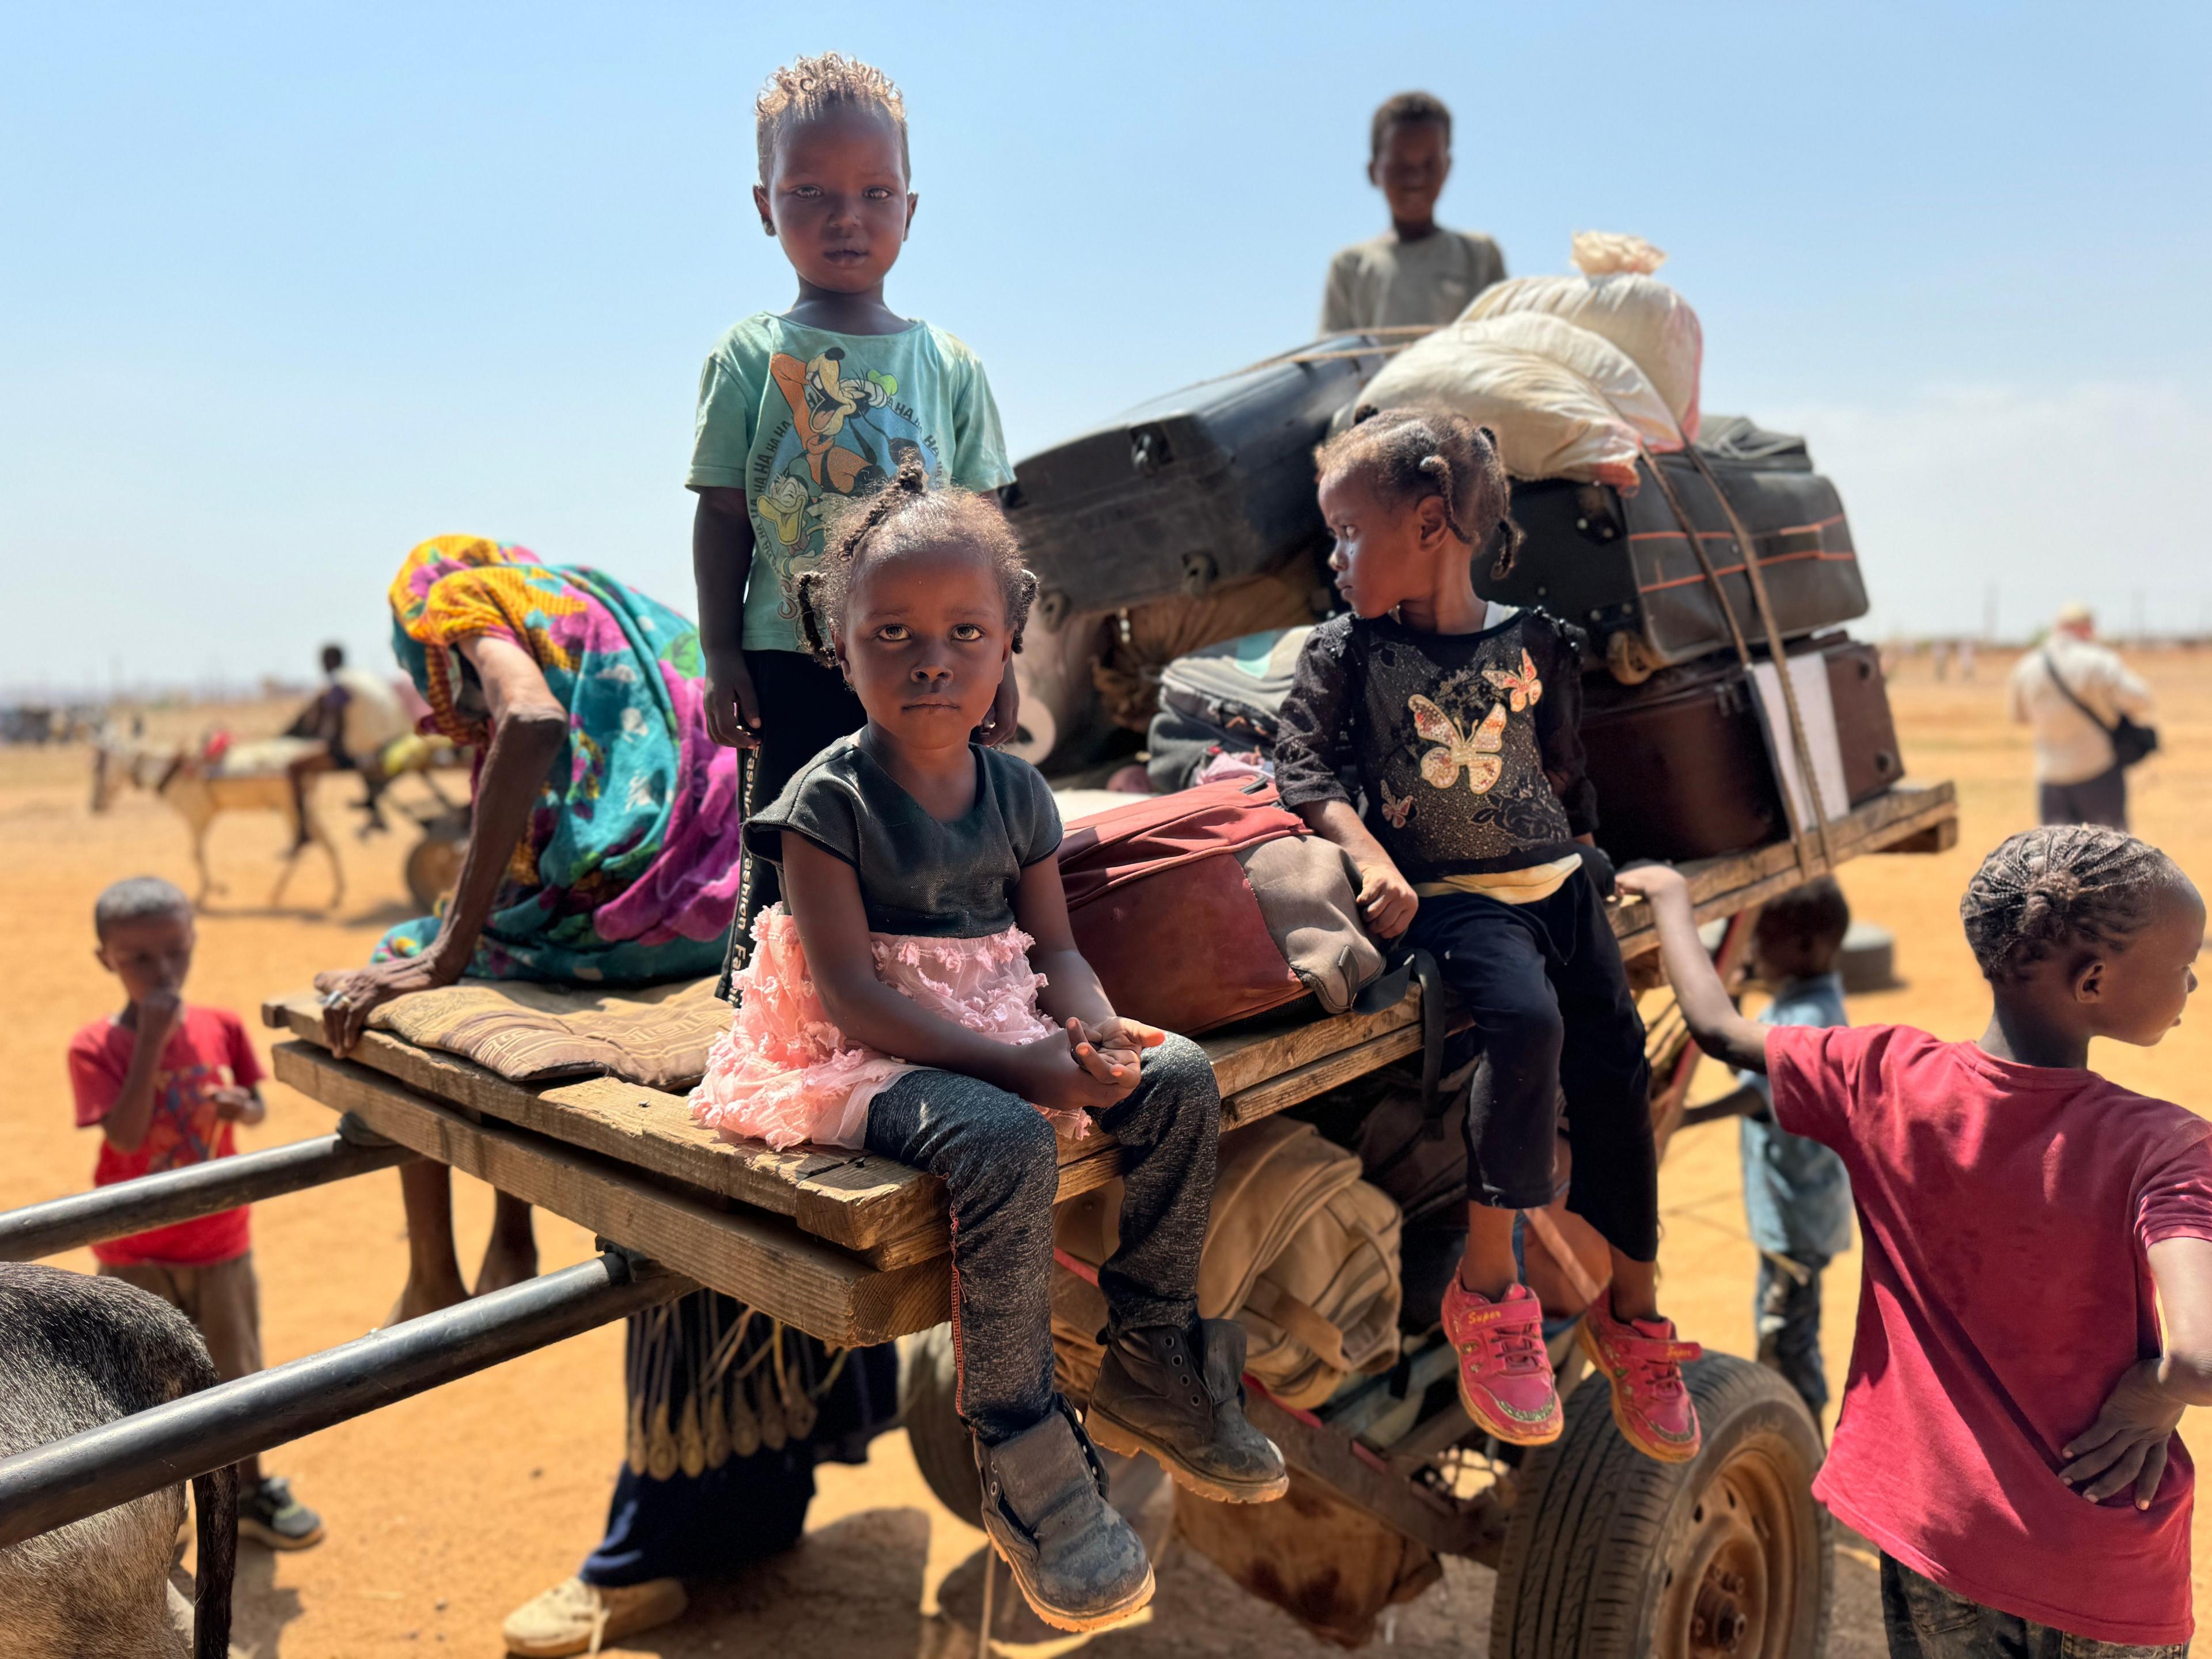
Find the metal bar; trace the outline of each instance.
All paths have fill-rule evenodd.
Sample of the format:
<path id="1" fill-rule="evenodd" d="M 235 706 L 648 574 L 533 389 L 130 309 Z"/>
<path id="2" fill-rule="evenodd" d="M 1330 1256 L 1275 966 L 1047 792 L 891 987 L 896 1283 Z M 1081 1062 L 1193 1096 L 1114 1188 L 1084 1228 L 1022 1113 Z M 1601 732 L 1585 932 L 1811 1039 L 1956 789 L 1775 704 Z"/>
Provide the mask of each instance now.
<path id="1" fill-rule="evenodd" d="M 0 1548 L 17 1542 L 673 1298 L 695 1288 L 690 1281 L 610 1249 L 594 1260 L 370 1334 L 352 1342 L 190 1395 L 0 1461 Z"/>
<path id="2" fill-rule="evenodd" d="M 1498 1515 L 1494 1501 L 1486 1495 L 1467 1503 L 1443 1497 L 1391 1470 L 1382 1459 L 1321 1423 L 1312 1413 L 1283 1407 L 1247 1377 L 1246 1414 L 1253 1425 L 1274 1441 L 1288 1462 L 1356 1508 L 1440 1553 L 1467 1556 L 1494 1565 L 1499 1540 Z"/>
<path id="3" fill-rule="evenodd" d="M 149 1175 L 0 1214 L 0 1261 L 31 1261 L 88 1244 L 210 1215 L 228 1209 L 395 1166 L 415 1157 L 412 1152 L 378 1138 L 366 1145 L 341 1133 Z"/>

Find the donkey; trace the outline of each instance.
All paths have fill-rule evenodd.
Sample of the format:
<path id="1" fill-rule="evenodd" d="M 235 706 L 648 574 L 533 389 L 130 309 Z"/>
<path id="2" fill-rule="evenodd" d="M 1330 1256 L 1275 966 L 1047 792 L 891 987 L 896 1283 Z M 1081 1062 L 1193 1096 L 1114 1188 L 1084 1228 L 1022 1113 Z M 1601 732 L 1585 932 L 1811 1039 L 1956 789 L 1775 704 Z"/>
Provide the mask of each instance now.
<path id="1" fill-rule="evenodd" d="M 343 902 L 344 879 L 337 847 L 309 802 L 303 825 L 297 817 L 286 766 L 301 753 L 318 747 L 310 741 L 281 738 L 234 744 L 218 763 L 209 763 L 183 747 L 161 754 L 102 734 L 94 744 L 92 811 L 106 811 L 125 784 L 149 789 L 180 815 L 190 829 L 200 884 L 194 904 L 203 906 L 210 894 L 228 890 L 212 880 L 204 848 L 210 823 L 222 812 L 247 810 L 275 811 L 304 830 L 307 840 L 322 849 L 333 878 L 330 908 Z M 269 902 L 272 907 L 280 904 L 300 856 L 297 849 L 287 854 Z"/>
<path id="2" fill-rule="evenodd" d="M 168 1576 L 185 1509 L 183 1486 L 172 1486 L 0 1550 L 0 1623 L 13 1659 L 227 1659 L 235 1561 L 237 1500 L 235 1468 L 228 1466 L 193 1480 L 198 1553 L 192 1631 L 189 1641 L 171 1611 Z M 0 1457 L 41 1446 L 214 1385 L 216 1373 L 200 1335 L 183 1314 L 149 1293 L 120 1282 L 33 1264 L 0 1263 Z"/>

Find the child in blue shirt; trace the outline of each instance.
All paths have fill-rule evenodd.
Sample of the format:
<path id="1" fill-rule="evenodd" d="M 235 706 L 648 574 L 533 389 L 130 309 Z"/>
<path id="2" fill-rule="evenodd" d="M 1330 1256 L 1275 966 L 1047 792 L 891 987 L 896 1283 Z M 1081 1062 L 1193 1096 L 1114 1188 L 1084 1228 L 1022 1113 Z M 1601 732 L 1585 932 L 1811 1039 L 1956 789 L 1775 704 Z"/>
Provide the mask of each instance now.
<path id="1" fill-rule="evenodd" d="M 1759 1359 L 1791 1383 L 1818 1422 L 1830 1397 L 1820 1340 L 1822 1273 L 1831 1261 L 1851 1247 L 1852 1200 L 1846 1171 L 1838 1154 L 1816 1141 L 1785 1132 L 1774 1122 L 1768 1081 L 1764 1073 L 1740 1073 L 1747 1110 L 1740 1130 L 1747 1224 L 1760 1253 L 1755 1308 Z M 1836 964 L 1850 919 L 1848 903 L 1834 878 L 1824 877 L 1767 902 L 1755 922 L 1750 957 L 1755 974 L 1774 994 L 1759 1020 L 1768 1025 L 1833 1028 L 1850 1024 Z"/>
<path id="2" fill-rule="evenodd" d="M 980 360 L 951 333 L 889 310 L 883 290 L 915 212 L 902 97 L 882 71 L 832 52 L 776 70 L 756 106 L 760 181 L 752 192 L 763 233 L 776 238 L 799 279 L 797 301 L 782 313 L 757 313 L 732 326 L 710 353 L 701 378 L 688 486 L 697 494 L 693 551 L 710 730 L 716 741 L 750 750 L 743 805 L 747 815 L 778 796 L 793 775 L 828 744 L 860 728 L 866 716 L 838 673 L 811 659 L 801 641 L 794 578 L 818 563 L 853 501 L 871 500 L 913 455 L 934 483 L 988 491 L 1012 480 L 995 404 Z M 741 959 L 750 918 L 777 894 L 775 867 L 747 860 L 732 948 Z M 1014 732 L 1013 680 L 1009 672 L 983 737 L 1000 741 Z"/>

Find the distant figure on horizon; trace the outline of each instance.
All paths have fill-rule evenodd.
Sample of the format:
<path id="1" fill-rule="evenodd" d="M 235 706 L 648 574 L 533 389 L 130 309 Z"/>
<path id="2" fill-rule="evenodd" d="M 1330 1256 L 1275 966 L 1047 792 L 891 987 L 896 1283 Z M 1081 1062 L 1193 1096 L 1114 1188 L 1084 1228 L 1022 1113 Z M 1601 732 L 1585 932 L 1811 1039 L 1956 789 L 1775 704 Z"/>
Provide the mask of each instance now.
<path id="1" fill-rule="evenodd" d="M 2127 669 L 2116 652 L 2094 641 L 2094 614 L 2086 605 L 2073 603 L 2062 609 L 2044 646 L 2023 654 L 2010 679 L 2010 717 L 2033 728 L 2039 821 L 2045 823 L 2087 823 L 2128 829 L 2125 764 L 2115 750 L 2113 735 L 2123 717 L 2138 720 L 2148 715 L 2152 700 L 2147 684 Z"/>
<path id="2" fill-rule="evenodd" d="M 1503 255 L 1487 235 L 1444 229 L 1435 222 L 1434 209 L 1451 170 L 1451 115 L 1445 104 L 1428 93 L 1407 91 L 1388 99 L 1372 116 L 1368 178 L 1384 194 L 1392 218 L 1392 228 L 1378 237 L 1341 249 L 1331 262 L 1321 315 L 1320 331 L 1325 335 L 1355 330 L 1443 324 L 1454 319 L 1482 291 L 1507 276 Z"/>

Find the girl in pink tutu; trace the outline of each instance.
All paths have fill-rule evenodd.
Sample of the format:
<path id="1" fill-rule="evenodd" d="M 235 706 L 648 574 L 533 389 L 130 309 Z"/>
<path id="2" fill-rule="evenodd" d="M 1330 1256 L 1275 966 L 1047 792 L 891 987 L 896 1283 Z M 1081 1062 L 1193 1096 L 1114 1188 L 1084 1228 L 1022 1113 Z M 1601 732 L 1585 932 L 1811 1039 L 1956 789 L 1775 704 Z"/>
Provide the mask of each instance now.
<path id="1" fill-rule="evenodd" d="M 1073 940 L 1056 858 L 1062 828 L 1048 786 L 1028 763 L 972 742 L 1018 646 L 1035 585 L 994 503 L 960 490 L 932 490 L 914 461 L 848 520 L 820 567 L 800 575 L 796 594 L 809 647 L 842 673 L 869 716 L 861 732 L 829 745 L 744 828 L 748 851 L 780 866 L 783 900 L 758 918 L 737 1014 L 692 1102 L 696 1118 L 732 1136 L 856 1147 L 931 1170 L 945 1181 L 951 1208 L 957 1407 L 975 1437 L 987 1529 L 1038 1615 L 1070 1631 L 1118 1622 L 1149 1601 L 1153 1580 L 1141 1541 L 1105 1502 L 1089 1441 L 1155 1456 L 1183 1484 L 1220 1500 L 1258 1502 L 1287 1490 L 1280 1454 L 1242 1415 L 1243 1328 L 1196 1317 L 1195 1280 L 1213 1186 L 1219 1100 L 1210 1064 L 1196 1044 L 1118 1016 Z M 1124 1154 L 1118 1249 L 1099 1272 L 1111 1315 L 1100 1380 L 1084 1422 L 1054 1390 L 1048 1290 L 1060 1124 L 1079 1133 L 1091 1121 L 1116 1136 Z"/>

